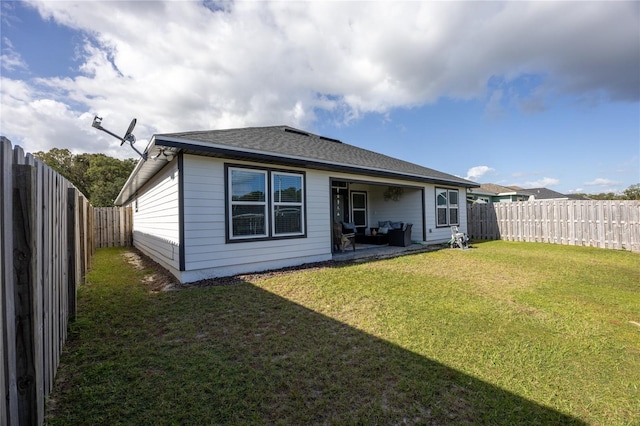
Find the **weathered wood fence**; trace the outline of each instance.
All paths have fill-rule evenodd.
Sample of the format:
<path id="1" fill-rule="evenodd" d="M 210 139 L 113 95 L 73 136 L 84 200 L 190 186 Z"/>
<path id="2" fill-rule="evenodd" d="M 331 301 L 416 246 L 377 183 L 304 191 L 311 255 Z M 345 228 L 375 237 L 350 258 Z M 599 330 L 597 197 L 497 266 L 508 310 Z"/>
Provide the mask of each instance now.
<path id="1" fill-rule="evenodd" d="M 94 208 L 95 216 L 95 236 L 96 248 L 111 247 L 124 247 L 132 245 L 132 236 L 133 222 L 132 209 L 129 207 L 103 207 L 99 208 Z"/>
<path id="2" fill-rule="evenodd" d="M 2 187 L 0 202 L 0 219 L 3 223 L 0 238 L 0 275 L 2 279 L 0 290 L 0 425 L 42 425 L 44 421 L 45 399 L 52 389 L 62 349 L 66 339 L 68 322 L 76 313 L 76 292 L 90 266 L 95 247 L 93 226 L 94 220 L 93 209 L 84 196 L 63 177 L 19 147 L 13 148 L 7 138 L 2 138 L 0 149 L 0 183 Z"/>
<path id="3" fill-rule="evenodd" d="M 640 201 L 602 200 L 540 200 L 524 202 L 477 204 L 470 205 L 468 211 L 468 233 L 470 238 L 478 240 L 499 239 L 514 241 L 541 242 L 625 250 L 640 252 Z"/>

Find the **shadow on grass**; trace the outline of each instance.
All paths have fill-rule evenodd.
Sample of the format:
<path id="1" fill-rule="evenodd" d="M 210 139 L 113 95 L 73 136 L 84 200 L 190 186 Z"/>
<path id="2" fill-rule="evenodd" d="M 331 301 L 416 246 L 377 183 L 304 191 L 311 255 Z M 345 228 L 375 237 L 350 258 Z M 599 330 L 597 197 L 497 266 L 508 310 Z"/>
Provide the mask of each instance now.
<path id="1" fill-rule="evenodd" d="M 149 296 L 135 314 L 143 321 L 127 321 L 127 307 L 117 308 L 98 325 L 96 319 L 88 320 L 84 332 L 80 330 L 70 343 L 72 370 L 64 367 L 50 424 L 372 424 L 583 424 L 579 420 L 540 405 L 320 314 L 246 282 L 239 281 L 231 285 L 196 288 Z M 113 294 L 113 303 L 118 303 L 118 295 Z"/>

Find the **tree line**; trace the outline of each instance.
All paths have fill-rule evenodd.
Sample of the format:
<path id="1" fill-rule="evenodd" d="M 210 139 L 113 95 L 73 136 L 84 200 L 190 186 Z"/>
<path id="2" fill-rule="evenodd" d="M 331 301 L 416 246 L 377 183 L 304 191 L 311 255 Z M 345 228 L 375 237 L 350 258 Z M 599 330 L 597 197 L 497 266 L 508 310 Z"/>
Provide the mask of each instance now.
<path id="1" fill-rule="evenodd" d="M 640 200 L 640 183 L 631 185 L 620 193 L 616 193 L 612 192 L 593 194 L 579 193 L 574 195 L 584 196 L 589 199 L 598 200 Z"/>
<path id="2" fill-rule="evenodd" d="M 87 153 L 73 154 L 67 149 L 53 148 L 47 152 L 40 151 L 32 154 L 37 158 L 69 180 L 79 191 L 83 193 L 94 207 L 112 207 L 116 198 L 136 164 L 136 160 L 132 159 L 121 160 L 102 154 L 91 154 Z"/>

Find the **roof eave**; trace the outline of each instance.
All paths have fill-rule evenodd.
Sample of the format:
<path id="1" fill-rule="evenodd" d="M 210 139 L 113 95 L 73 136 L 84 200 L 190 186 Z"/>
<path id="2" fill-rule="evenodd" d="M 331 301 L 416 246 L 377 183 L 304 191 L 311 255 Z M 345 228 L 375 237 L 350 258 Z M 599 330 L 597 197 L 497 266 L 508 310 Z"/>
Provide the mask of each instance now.
<path id="1" fill-rule="evenodd" d="M 156 135 L 155 142 L 157 146 L 169 147 L 181 150 L 186 153 L 205 154 L 227 158 L 246 159 L 262 162 L 274 162 L 301 167 L 363 174 L 367 175 L 402 179 L 407 180 L 453 185 L 472 188 L 481 186 L 479 184 L 463 179 L 444 179 L 432 176 L 417 175 L 409 173 L 405 173 L 376 168 L 324 161 L 272 153 L 257 150 L 233 148 L 226 145 L 207 143 L 202 143 L 188 139 L 179 138 Z"/>

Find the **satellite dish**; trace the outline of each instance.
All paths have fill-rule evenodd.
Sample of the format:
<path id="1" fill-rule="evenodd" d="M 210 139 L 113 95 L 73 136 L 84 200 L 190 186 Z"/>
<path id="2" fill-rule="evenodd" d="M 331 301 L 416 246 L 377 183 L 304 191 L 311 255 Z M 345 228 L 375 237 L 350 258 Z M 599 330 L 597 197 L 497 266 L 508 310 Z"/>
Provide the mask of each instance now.
<path id="1" fill-rule="evenodd" d="M 137 122 L 136 118 L 133 118 L 126 132 L 124 137 L 122 139 L 121 146 L 127 141 L 132 138 L 133 138 L 133 142 L 135 142 L 135 138 L 132 133 L 135 126 Z"/>
<path id="2" fill-rule="evenodd" d="M 133 150 L 134 150 L 145 160 L 147 160 L 147 153 L 142 153 L 133 146 L 136 140 L 136 139 L 132 132 L 137 122 L 136 117 L 132 120 L 123 138 L 110 131 L 102 127 L 102 118 L 95 115 L 92 125 L 92 127 L 105 132 L 121 141 L 121 146 L 126 142 L 128 142 Z"/>

